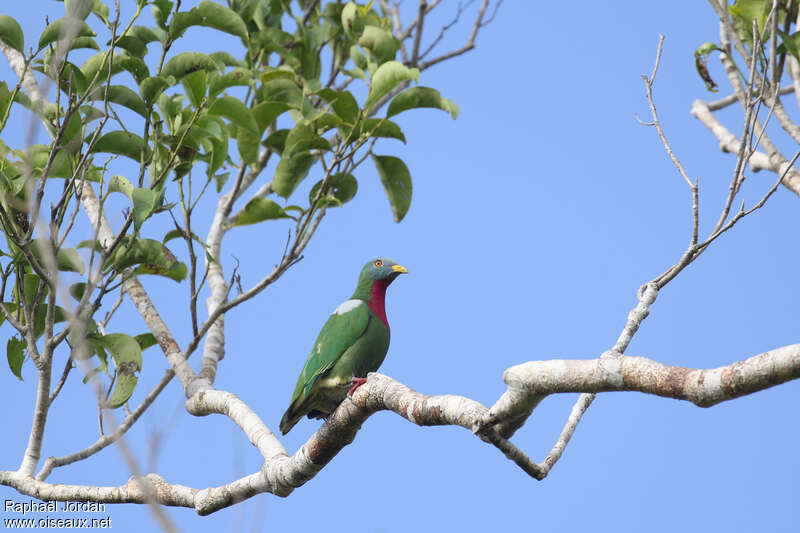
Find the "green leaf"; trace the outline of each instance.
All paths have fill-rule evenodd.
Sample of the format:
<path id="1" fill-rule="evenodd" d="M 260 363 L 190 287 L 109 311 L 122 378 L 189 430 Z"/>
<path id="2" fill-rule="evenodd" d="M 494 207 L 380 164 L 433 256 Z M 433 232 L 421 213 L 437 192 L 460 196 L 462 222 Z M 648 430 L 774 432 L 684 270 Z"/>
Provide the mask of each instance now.
<path id="1" fill-rule="evenodd" d="M 108 186 L 108 193 L 119 192 L 125 195 L 132 200 L 133 198 L 132 194 L 134 189 L 132 185 L 128 179 L 122 176 L 118 175 L 114 175 L 109 181 Z"/>
<path id="2" fill-rule="evenodd" d="M 389 201 L 394 217 L 395 222 L 400 222 L 405 216 L 410 206 L 412 191 L 412 186 L 410 174 L 407 167 L 403 161 L 397 157 L 373 155 L 372 157 Z"/>
<path id="3" fill-rule="evenodd" d="M 199 25 L 200 20 L 196 13 L 192 10 L 188 11 L 178 12 L 173 15 L 169 25 L 169 36 L 172 41 L 174 41 L 181 37 L 188 28 L 192 26 Z"/>
<path id="4" fill-rule="evenodd" d="M 285 157 L 281 159 L 277 166 L 272 185 L 273 190 L 280 196 L 287 198 L 292 194 L 299 183 L 305 178 L 314 162 L 315 158 L 311 153 L 298 153 L 291 157 Z"/>
<path id="5" fill-rule="evenodd" d="M 222 51 L 214 52 L 209 55 L 215 62 L 222 66 L 232 66 L 236 67 L 247 68 L 248 65 L 246 61 L 238 60 L 233 57 L 230 53 Z"/>
<path id="6" fill-rule="evenodd" d="M 255 165 L 258 160 L 259 147 L 261 139 L 260 134 L 255 133 L 251 130 L 240 127 L 236 127 L 236 132 L 237 148 L 242 161 L 248 165 Z"/>
<path id="7" fill-rule="evenodd" d="M 364 27 L 363 32 L 357 43 L 372 52 L 379 65 L 391 60 L 395 57 L 397 51 L 400 47 L 400 41 L 393 36 L 389 30 L 375 26 L 369 25 Z"/>
<path id="8" fill-rule="evenodd" d="M 247 28 L 242 18 L 233 10 L 214 2 L 205 0 L 187 12 L 179 12 L 174 15 L 169 28 L 170 37 L 174 40 L 179 37 L 191 26 L 204 26 L 213 28 L 239 37 L 246 42 L 248 37 Z"/>
<path id="9" fill-rule="evenodd" d="M 115 73 L 117 68 L 129 72 L 133 77 L 137 84 L 140 83 L 149 76 L 149 70 L 147 66 L 141 58 L 127 55 L 122 55 L 119 57 L 115 57 Z"/>
<path id="10" fill-rule="evenodd" d="M 214 176 L 217 193 L 220 193 L 225 184 L 230 177 L 230 173 L 228 171 L 227 173 L 215 174 Z"/>
<path id="11" fill-rule="evenodd" d="M 128 30 L 128 35 L 129 35 L 138 39 L 145 44 L 160 41 L 159 37 L 156 34 L 152 29 L 143 26 L 137 25 Z"/>
<path id="12" fill-rule="evenodd" d="M 82 20 L 86 19 L 92 10 L 93 4 L 93 0 L 65 0 L 65 5 L 67 16 Z"/>
<path id="13" fill-rule="evenodd" d="M 207 73 L 203 71 L 198 71 L 187 75 L 181 80 L 181 82 L 191 103 L 195 107 L 200 107 L 201 104 L 205 96 L 207 87 Z"/>
<path id="14" fill-rule="evenodd" d="M 10 107 L 13 103 L 12 94 L 9 90 L 7 85 L 4 81 L 0 81 L 0 118 L 6 115 Z"/>
<path id="15" fill-rule="evenodd" d="M 96 141 L 89 151 L 93 153 L 101 152 L 122 155 L 139 162 L 142 155 L 142 150 L 144 150 L 144 160 L 148 159 L 150 155 L 150 149 L 145 144 L 143 139 L 137 135 L 126 131 L 112 131 L 105 134 Z"/>
<path id="16" fill-rule="evenodd" d="M 208 114 L 216 115 L 224 117 L 239 126 L 247 129 L 255 133 L 259 133 L 259 127 L 249 108 L 238 99 L 231 96 L 223 95 L 218 98 L 208 109 Z"/>
<path id="17" fill-rule="evenodd" d="M 131 55 L 141 58 L 145 56 L 147 52 L 146 43 L 137 37 L 130 35 L 123 35 L 125 36 L 118 37 L 115 43 L 115 46 L 127 52 Z"/>
<path id="18" fill-rule="evenodd" d="M 350 56 L 355 66 L 363 71 L 368 68 L 368 61 L 365 55 L 361 51 L 357 45 L 352 45 L 350 49 Z"/>
<path id="19" fill-rule="evenodd" d="M 368 110 L 400 83 L 411 80 L 418 81 L 419 77 L 419 70 L 415 68 L 409 68 L 396 61 L 388 61 L 378 67 L 372 78 L 370 90 L 365 105 L 365 111 Z"/>
<path id="20" fill-rule="evenodd" d="M 217 139 L 213 137 L 209 139 L 212 145 L 211 157 L 207 167 L 207 175 L 213 175 L 223 165 L 227 158 L 229 149 L 228 144 L 228 138 L 225 134 L 222 139 Z"/>
<path id="21" fill-rule="evenodd" d="M 777 52 L 780 53 L 788 52 L 797 59 L 800 55 L 800 31 L 794 33 L 790 35 L 778 30 L 778 33 L 781 38 L 781 45 L 778 45 Z M 700 49 L 695 52 L 696 57 L 700 51 Z"/>
<path id="22" fill-rule="evenodd" d="M 397 124 L 387 119 L 369 118 L 371 119 L 366 119 L 359 124 L 361 133 L 371 137 L 392 138 L 397 139 L 405 143 L 406 141 L 404 134 Z"/>
<path id="23" fill-rule="evenodd" d="M 72 284 L 69 288 L 69 293 L 75 300 L 80 301 L 83 297 L 87 283 L 83 282 L 77 282 L 79 283 Z"/>
<path id="24" fill-rule="evenodd" d="M 157 240 L 151 239 L 141 239 L 125 238 L 115 251 L 112 259 L 108 264 L 107 269 L 113 268 L 119 271 L 135 265 L 141 265 L 136 271 L 137 274 L 154 274 L 164 276 L 177 281 L 184 279 L 187 272 L 186 266 L 177 260 L 167 247 Z"/>
<path id="25" fill-rule="evenodd" d="M 326 88 L 317 92 L 317 94 L 333 107 L 334 113 L 347 123 L 354 124 L 358 118 L 359 108 L 355 99 L 349 91 L 338 91 Z"/>
<path id="26" fill-rule="evenodd" d="M 9 366 L 13 374 L 21 381 L 23 380 L 21 373 L 21 369 L 25 358 L 25 353 L 26 341 L 14 337 L 10 337 L 7 343 L 7 358 Z"/>
<path id="27" fill-rule="evenodd" d="M 75 37 L 93 37 L 97 35 L 85 22 L 79 19 L 65 17 L 56 20 L 47 26 L 40 36 L 39 45 L 40 50 L 50 44 L 58 40 L 64 35 L 69 32 L 71 34 L 75 31 Z"/>
<path id="28" fill-rule="evenodd" d="M 85 273 L 85 265 L 75 249 L 69 248 L 60 248 L 56 255 L 56 261 L 58 270 L 63 271 L 77 272 L 81 274 Z M 43 262 L 42 255 L 42 250 L 47 249 L 51 250 L 51 244 L 48 238 L 36 238 L 31 243 L 31 250 L 36 258 L 41 264 Z"/>
<path id="29" fill-rule="evenodd" d="M 147 117 L 147 107 L 142 99 L 132 90 L 126 86 L 118 85 L 112 85 L 108 87 L 104 86 L 96 88 L 90 98 L 96 101 L 104 101 L 107 92 L 109 101 L 121 105 L 130 109 L 145 118 Z"/>
<path id="30" fill-rule="evenodd" d="M 343 73 L 351 77 L 363 80 L 367 80 L 366 79 L 365 71 L 363 69 L 356 67 L 348 70 L 346 69 L 342 69 Z"/>
<path id="31" fill-rule="evenodd" d="M 108 17 L 109 13 L 109 8 L 104 4 L 102 0 L 93 0 L 92 12 L 96 15 L 102 20 L 104 24 L 109 25 Z"/>
<path id="32" fill-rule="evenodd" d="M 233 86 L 250 86 L 252 79 L 252 73 L 250 70 L 236 67 L 232 72 L 219 75 L 213 75 L 210 80 L 208 93 L 211 98 L 215 96 L 227 88 Z"/>
<path id="33" fill-rule="evenodd" d="M 188 276 L 188 269 L 184 263 L 175 261 L 168 269 L 150 264 L 143 264 L 137 267 L 134 272 L 137 275 L 150 274 L 157 275 L 171 279 L 177 282 L 183 281 Z"/>
<path id="34" fill-rule="evenodd" d="M 95 107 L 88 105 L 82 105 L 80 108 L 81 115 L 83 116 L 83 124 L 86 125 L 96 120 L 103 118 L 105 115 L 104 113 Z M 93 167 L 89 175 L 93 175 L 99 178 L 99 174 L 97 171 L 97 167 Z M 94 179 L 88 177 L 86 179 Z M 94 181 L 100 181 L 99 179 Z"/>
<path id="35" fill-rule="evenodd" d="M 759 31 L 762 31 L 772 2 L 771 0 L 736 0 L 733 5 L 728 6 L 728 12 L 741 21 L 741 25 L 740 31 L 745 31 L 748 35 L 752 33 L 752 20 L 757 19 Z"/>
<path id="36" fill-rule="evenodd" d="M 389 104 L 386 116 L 391 117 L 409 109 L 422 108 L 434 108 L 443 110 L 450 114 L 453 119 L 456 119 L 459 113 L 458 106 L 451 100 L 441 97 L 439 91 L 428 87 L 412 87 L 398 94 Z"/>
<path id="37" fill-rule="evenodd" d="M 44 334 L 47 305 L 43 304 L 36 309 L 34 317 L 34 335 L 37 340 Z M 68 313 L 62 308 L 56 305 L 54 315 L 54 324 L 66 321 L 68 318 Z"/>
<path id="38" fill-rule="evenodd" d="M 31 273 L 25 273 L 23 279 L 25 303 L 29 305 L 33 304 L 38 292 L 40 279 L 38 275 Z M 18 302 L 23 300 L 17 283 L 12 290 L 13 299 Z M 44 301 L 44 298 L 47 296 L 48 290 L 46 283 L 42 288 L 43 293 L 40 301 Z"/>
<path id="39" fill-rule="evenodd" d="M 281 79 L 274 79 L 264 84 L 260 87 L 258 92 L 261 101 L 270 101 L 286 103 L 297 109 L 301 108 L 304 101 L 304 97 L 302 92 L 294 80 L 279 78 Z"/>
<path id="40" fill-rule="evenodd" d="M 80 111 L 83 116 L 83 121 L 84 125 L 85 125 L 95 120 L 97 120 L 103 117 L 104 113 L 95 107 L 84 105 L 80 107 Z"/>
<path id="41" fill-rule="evenodd" d="M 208 138 L 227 141 L 228 137 L 227 135 L 225 122 L 221 118 L 205 114 L 201 114 L 196 121 L 196 126 L 192 130 L 200 133 L 202 139 Z"/>
<path id="42" fill-rule="evenodd" d="M 173 2 L 169 0 L 154 0 L 151 7 L 153 18 L 160 27 L 166 29 L 166 21 L 173 7 Z"/>
<path id="43" fill-rule="evenodd" d="M 143 222 L 153 214 L 158 199 L 156 194 L 153 190 L 145 188 L 135 188 L 132 192 L 134 226 L 136 231 L 138 232 Z"/>
<path id="44" fill-rule="evenodd" d="M 58 269 L 62 271 L 69 271 L 83 274 L 85 270 L 85 265 L 75 249 L 69 248 L 61 248 L 57 254 L 57 259 Z"/>
<path id="45" fill-rule="evenodd" d="M 341 23 L 344 28 L 346 33 L 357 36 L 360 35 L 364 27 L 362 18 L 359 15 L 357 7 L 354 2 L 350 1 L 343 7 L 341 14 Z"/>
<path id="46" fill-rule="evenodd" d="M 273 220 L 283 218 L 288 218 L 284 210 L 280 205 L 273 201 L 262 197 L 256 197 L 249 201 L 242 212 L 232 223 L 231 226 L 240 226 L 254 224 L 266 220 Z"/>
<path id="47" fill-rule="evenodd" d="M 161 242 L 164 244 L 176 238 L 185 239 L 185 235 L 183 230 L 173 229 L 166 233 Z M 190 237 L 201 246 L 204 250 L 208 250 L 208 246 L 206 244 L 199 236 L 192 232 Z"/>
<path id="48" fill-rule="evenodd" d="M 12 48 L 23 54 L 24 52 L 24 38 L 22 29 L 18 22 L 13 18 L 7 15 L 0 15 L 0 40 Z"/>
<path id="49" fill-rule="evenodd" d="M 309 121 L 305 120 L 300 120 L 288 134 L 285 143 L 283 154 L 284 158 L 289 157 L 299 152 L 306 152 L 312 149 L 321 149 L 331 151 L 331 144 L 325 139 L 315 133 Z"/>
<path id="50" fill-rule="evenodd" d="M 64 129 L 64 132 L 60 141 L 60 148 L 68 152 L 74 152 L 82 145 L 83 123 L 81 116 L 77 113 L 70 114 L 70 116 Z M 70 161 L 64 161 L 66 170 L 69 174 L 63 177 L 71 177 L 73 167 Z M 59 154 L 57 154 L 54 160 L 55 164 Z"/>
<path id="51" fill-rule="evenodd" d="M 157 341 L 155 337 L 152 333 L 144 333 L 144 334 L 135 335 L 134 339 L 138 342 L 139 346 L 142 351 L 157 344 Z"/>
<path id="52" fill-rule="evenodd" d="M 171 75 L 177 80 L 193 72 L 200 70 L 204 70 L 209 72 L 217 70 L 217 65 L 210 57 L 204 54 L 196 52 L 185 52 L 177 55 L 168 62 L 163 68 L 160 75 L 165 78 Z"/>
<path id="53" fill-rule="evenodd" d="M 296 74 L 292 71 L 290 67 L 282 66 L 283 67 L 275 68 L 267 67 L 263 73 L 259 75 L 259 79 L 264 85 L 271 81 L 282 78 L 287 79 L 294 83 L 296 82 Z"/>
<path id="54" fill-rule="evenodd" d="M 34 145 L 26 149 L 26 163 L 30 165 L 36 175 L 40 175 L 43 172 L 51 153 L 52 147 L 45 145 Z M 69 154 L 63 150 L 59 150 L 53 160 L 47 177 L 72 177 L 72 167 Z"/>
<path id="55" fill-rule="evenodd" d="M 340 206 L 349 201 L 356 195 L 358 188 L 358 184 L 356 178 L 350 174 L 339 173 L 329 177 L 326 187 L 327 191 L 325 196 L 321 197 L 319 201 L 324 202 L 326 197 L 329 206 Z M 322 179 L 312 187 L 309 196 L 309 203 L 313 201 L 322 183 Z"/>
<path id="56" fill-rule="evenodd" d="M 166 233 L 161 242 L 165 244 L 168 242 L 176 238 L 184 238 L 184 231 L 176 229 L 172 229 Z"/>
<path id="57" fill-rule="evenodd" d="M 142 351 L 136 339 L 125 334 L 119 333 L 113 333 L 96 337 L 96 341 L 109 351 L 114 359 L 117 374 L 113 393 L 106 403 L 106 407 L 116 408 L 125 404 L 132 394 L 138 381 L 136 373 L 142 370 Z"/>
<path id="58" fill-rule="evenodd" d="M 38 306 L 34 314 L 34 338 L 38 339 L 44 333 L 47 308 L 46 303 Z M 67 312 L 62 308 L 58 306 L 55 306 L 53 321 L 54 324 L 66 321 L 68 316 Z M 9 313 L 14 313 L 19 309 L 18 303 L 10 302 L 3 303 Z M 4 315 L 0 314 L 0 325 L 5 319 Z M 23 324 L 25 323 L 24 317 L 20 317 Z"/>
<path id="59" fill-rule="evenodd" d="M 88 83 L 95 79 L 95 83 L 102 83 L 107 78 L 109 70 L 109 55 L 105 52 L 100 52 L 87 59 L 80 69 Z M 121 67 L 116 62 L 122 55 L 114 53 L 114 60 L 111 72 L 115 74 L 121 71 Z M 100 73 L 101 68 L 104 70 Z"/>
<path id="60" fill-rule="evenodd" d="M 94 39 L 90 37 L 76 37 L 72 42 L 70 49 L 72 50 L 81 49 L 86 49 L 101 50 Z"/>
<path id="61" fill-rule="evenodd" d="M 213 28 L 239 37 L 245 41 L 248 39 L 247 28 L 243 19 L 234 11 L 229 8 L 214 2 L 204 0 L 190 11 L 196 13 L 200 20 L 197 24 Z"/>
<path id="62" fill-rule="evenodd" d="M 140 84 L 140 91 L 141 97 L 148 106 L 152 104 L 164 90 L 170 86 L 169 82 L 164 77 L 158 76 L 153 77 L 149 77 L 143 80 Z"/>
<path id="63" fill-rule="evenodd" d="M 252 108 L 252 114 L 256 121 L 261 132 L 262 132 L 274 122 L 276 118 L 286 111 L 292 108 L 290 105 L 282 102 L 263 102 Z"/>
<path id="64" fill-rule="evenodd" d="M 96 240 L 85 240 L 77 244 L 76 248 L 81 248 L 92 249 L 96 252 L 102 253 L 104 249 L 100 241 Z"/>
<path id="65" fill-rule="evenodd" d="M 290 130 L 286 129 L 279 129 L 274 132 L 267 137 L 263 144 L 277 153 L 283 153 L 284 148 L 286 139 Z"/>
<path id="66" fill-rule="evenodd" d="M 59 71 L 56 77 L 51 74 L 47 74 L 53 79 L 58 81 L 60 90 L 67 94 L 71 91 L 80 94 L 84 92 L 88 87 L 89 83 L 79 68 L 71 63 L 65 61 L 64 68 Z"/>
<path id="67" fill-rule="evenodd" d="M 174 126 L 172 125 L 181 114 L 182 108 L 182 102 L 185 98 L 181 95 L 170 95 L 163 93 L 157 98 L 157 105 L 161 114 L 161 118 L 166 121 L 171 130 Z"/>
<path id="68" fill-rule="evenodd" d="M 325 132 L 333 128 L 337 128 L 345 126 L 345 122 L 335 114 L 328 113 L 324 113 L 312 119 L 312 127 L 318 132 Z"/>

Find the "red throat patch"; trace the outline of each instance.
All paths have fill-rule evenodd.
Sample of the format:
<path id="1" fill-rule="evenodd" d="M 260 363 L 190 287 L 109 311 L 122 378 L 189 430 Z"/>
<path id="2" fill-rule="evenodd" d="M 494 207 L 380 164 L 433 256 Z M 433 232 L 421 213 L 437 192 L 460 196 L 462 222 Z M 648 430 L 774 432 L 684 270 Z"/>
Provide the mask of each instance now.
<path id="1" fill-rule="evenodd" d="M 386 280 L 374 280 L 372 288 L 372 292 L 370 300 L 368 301 L 368 305 L 373 312 L 380 318 L 387 328 L 389 327 L 385 309 L 385 296 L 388 283 Z"/>

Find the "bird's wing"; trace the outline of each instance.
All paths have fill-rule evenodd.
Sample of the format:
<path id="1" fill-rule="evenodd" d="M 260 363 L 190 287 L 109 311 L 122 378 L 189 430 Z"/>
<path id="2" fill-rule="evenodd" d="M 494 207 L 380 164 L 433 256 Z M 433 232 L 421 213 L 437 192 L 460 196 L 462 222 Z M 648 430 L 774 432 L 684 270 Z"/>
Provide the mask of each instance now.
<path id="1" fill-rule="evenodd" d="M 357 339 L 363 335 L 369 322 L 370 314 L 368 305 L 360 300 L 349 300 L 335 311 L 329 318 L 318 335 L 311 352 L 300 375 L 292 397 L 292 403 L 302 396 L 307 396 L 315 382 L 327 373 L 346 350 L 355 343 Z"/>

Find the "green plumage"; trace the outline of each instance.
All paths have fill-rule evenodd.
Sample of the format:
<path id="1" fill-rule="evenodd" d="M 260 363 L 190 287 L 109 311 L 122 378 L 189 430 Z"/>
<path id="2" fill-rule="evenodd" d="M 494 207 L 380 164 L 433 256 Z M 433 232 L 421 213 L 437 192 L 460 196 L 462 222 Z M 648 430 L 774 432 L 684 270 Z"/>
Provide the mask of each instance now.
<path id="1" fill-rule="evenodd" d="M 376 371 L 384 360 L 389 347 L 390 333 L 385 317 L 384 301 L 385 289 L 399 274 L 407 270 L 388 259 L 375 259 L 362 269 L 357 288 L 352 298 L 337 308 L 324 325 L 315 342 L 296 384 L 290 405 L 280 423 L 280 430 L 285 435 L 305 414 L 310 418 L 326 418 L 346 396 L 355 378 L 366 377 L 367 373 Z"/>

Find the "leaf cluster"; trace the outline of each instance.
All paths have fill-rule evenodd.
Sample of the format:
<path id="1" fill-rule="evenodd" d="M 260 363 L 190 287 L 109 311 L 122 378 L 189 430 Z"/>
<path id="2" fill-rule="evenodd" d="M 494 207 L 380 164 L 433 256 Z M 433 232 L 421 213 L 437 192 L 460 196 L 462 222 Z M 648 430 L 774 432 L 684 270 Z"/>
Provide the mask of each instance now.
<path id="1" fill-rule="evenodd" d="M 70 360 L 96 361 L 84 373 L 84 381 L 104 375 L 111 377 L 104 407 L 121 407 L 131 398 L 142 366 L 142 350 L 156 343 L 152 336 L 108 331 L 118 304 L 109 308 L 105 300 L 131 276 L 148 274 L 188 283 L 196 336 L 196 303 L 211 264 L 219 259 L 192 229 L 193 214 L 203 196 L 226 193 L 231 199 L 223 230 L 283 219 L 293 228 L 298 242 L 309 237 L 312 218 L 320 219 L 325 209 L 344 206 L 357 195 L 360 165 L 369 158 L 374 164 L 397 223 L 406 216 L 413 196 L 410 170 L 400 157 L 373 152 L 379 139 L 407 140 L 395 117 L 414 108 L 435 108 L 457 117 L 458 107 L 433 88 L 411 85 L 419 80 L 419 70 L 396 60 L 400 44 L 389 19 L 369 4 L 267 0 L 202 1 L 189 10 L 170 0 L 137 0 L 134 14 L 126 22 L 102 0 L 66 0 L 63 17 L 52 20 L 30 44 L 16 19 L 0 14 L 0 40 L 25 57 L 25 76 L 35 73 L 57 87 L 54 103 L 25 92 L 21 80 L 0 80 L 0 133 L 22 108 L 32 111 L 46 127 L 51 143 L 12 148 L 0 140 L 0 219 L 7 247 L 0 247 L 2 317 L 18 331 L 6 343 L 10 370 L 21 380 L 23 363 L 30 358 L 38 367 L 49 363 L 57 346 L 68 345 Z M 124 202 L 124 221 L 111 241 L 101 239 L 98 227 L 93 238 L 69 247 L 69 236 L 88 197 L 93 197 L 101 214 L 113 203 Z M 240 44 L 238 50 L 222 49 L 214 53 L 172 52 L 177 42 L 200 31 L 213 43 L 222 34 Z M 231 206 L 259 178 L 264 185 L 231 215 Z M 73 278 L 67 301 L 59 295 L 60 271 Z M 188 261 L 180 261 L 166 243 L 183 241 Z M 299 186 L 311 175 L 317 176 L 306 197 L 298 197 Z M 197 266 L 197 246 L 206 256 L 206 273 Z M 153 25 L 141 22 L 146 9 L 152 14 Z M 273 173 L 265 175 L 269 160 L 275 161 Z M 108 310 L 102 321 L 95 316 L 102 307 Z M 55 197 L 48 211 L 42 198 Z"/>

